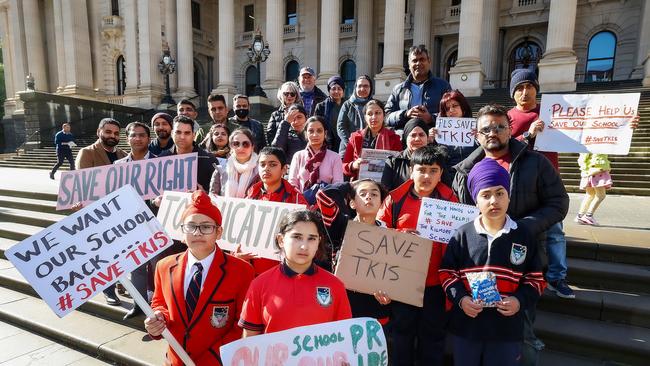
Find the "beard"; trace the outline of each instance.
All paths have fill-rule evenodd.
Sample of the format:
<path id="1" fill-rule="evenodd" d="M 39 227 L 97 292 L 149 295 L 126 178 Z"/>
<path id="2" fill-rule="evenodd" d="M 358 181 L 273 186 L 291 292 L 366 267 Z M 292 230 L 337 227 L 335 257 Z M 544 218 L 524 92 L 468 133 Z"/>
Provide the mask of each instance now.
<path id="1" fill-rule="evenodd" d="M 497 140 L 493 140 L 486 143 L 484 147 L 485 150 L 493 153 L 496 152 L 502 151 L 508 147 L 508 143 L 506 142 L 502 143 L 501 141 Z"/>
<path id="2" fill-rule="evenodd" d="M 103 145 L 110 147 L 115 147 L 119 142 L 120 141 L 114 138 L 106 138 L 102 136 L 100 136 L 100 140 Z"/>
<path id="3" fill-rule="evenodd" d="M 170 137 L 170 132 L 169 132 L 165 130 L 160 130 L 162 131 L 156 131 L 156 136 L 161 139 L 166 139 Z"/>

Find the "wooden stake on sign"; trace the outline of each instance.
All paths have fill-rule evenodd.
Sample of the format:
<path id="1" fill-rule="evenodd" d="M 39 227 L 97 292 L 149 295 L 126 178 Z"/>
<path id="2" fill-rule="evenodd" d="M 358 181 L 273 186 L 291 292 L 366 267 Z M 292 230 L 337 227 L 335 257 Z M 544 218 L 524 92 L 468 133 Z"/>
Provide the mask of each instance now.
<path id="1" fill-rule="evenodd" d="M 143 311 L 147 317 L 154 317 L 154 313 L 153 310 L 149 304 L 141 295 L 132 283 L 132 282 L 125 278 L 119 280 L 119 281 L 129 293 L 135 302 Z M 186 366 L 195 366 L 195 364 L 180 344 L 166 327 L 162 334 L 163 337 L 174 350 L 176 353 L 182 360 Z"/>

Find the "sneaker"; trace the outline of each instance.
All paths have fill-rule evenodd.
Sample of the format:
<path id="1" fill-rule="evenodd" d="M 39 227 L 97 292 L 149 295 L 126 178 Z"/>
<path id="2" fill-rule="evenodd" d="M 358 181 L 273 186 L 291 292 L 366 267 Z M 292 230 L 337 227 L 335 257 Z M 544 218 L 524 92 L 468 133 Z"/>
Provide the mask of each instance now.
<path id="1" fill-rule="evenodd" d="M 55 179 L 53 171 L 52 173 L 51 171 L 49 175 L 50 179 L 54 180 Z"/>
<path id="2" fill-rule="evenodd" d="M 583 215 L 582 217 L 578 218 L 579 222 L 580 223 L 586 225 L 595 226 L 599 226 L 599 225 L 595 219 L 591 216 L 587 215 Z"/>
<path id="3" fill-rule="evenodd" d="M 572 289 L 568 285 L 565 279 L 562 279 L 557 281 L 551 281 L 547 282 L 547 288 L 552 291 L 558 296 L 562 298 L 569 299 L 574 299 L 575 295 Z"/>
<path id="4" fill-rule="evenodd" d="M 585 215 L 582 215 L 578 214 L 574 219 L 573 221 L 577 223 L 581 223 L 581 218 Z"/>
<path id="5" fill-rule="evenodd" d="M 121 300 L 113 293 L 111 294 L 103 293 L 104 297 L 107 304 L 113 306 L 117 306 L 121 304 Z"/>

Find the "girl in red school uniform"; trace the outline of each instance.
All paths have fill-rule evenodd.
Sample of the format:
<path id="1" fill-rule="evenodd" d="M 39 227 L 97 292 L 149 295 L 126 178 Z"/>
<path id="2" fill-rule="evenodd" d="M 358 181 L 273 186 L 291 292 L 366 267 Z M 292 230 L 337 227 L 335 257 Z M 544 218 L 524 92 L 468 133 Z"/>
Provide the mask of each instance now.
<path id="1" fill-rule="evenodd" d="M 283 259 L 282 263 L 257 277 L 251 284 L 248 291 L 238 325 L 244 329 L 244 337 L 280 331 L 297 327 L 347 319 L 351 317 L 350 306 L 343 283 L 331 273 L 314 264 L 314 258 L 322 258 L 325 254 L 325 242 L 326 234 L 320 214 L 314 211 L 300 210 L 287 213 L 280 222 L 280 228 L 276 238 L 276 244 L 282 253 Z"/>

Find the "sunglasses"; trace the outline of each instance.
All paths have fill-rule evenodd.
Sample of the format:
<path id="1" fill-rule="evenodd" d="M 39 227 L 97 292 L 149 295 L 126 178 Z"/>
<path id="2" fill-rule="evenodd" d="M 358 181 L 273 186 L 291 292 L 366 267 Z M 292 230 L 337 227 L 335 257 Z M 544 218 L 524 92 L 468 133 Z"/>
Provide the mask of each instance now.
<path id="1" fill-rule="evenodd" d="M 232 148 L 239 148 L 240 146 L 243 148 L 247 148 L 251 147 L 251 142 L 247 141 L 241 141 L 243 142 L 236 141 L 234 141 L 230 144 Z"/>
<path id="2" fill-rule="evenodd" d="M 507 125 L 496 125 L 498 126 L 490 127 L 484 127 L 478 130 L 479 133 L 486 136 L 490 134 L 491 132 L 495 132 L 499 134 L 505 131 L 509 128 Z"/>
<path id="3" fill-rule="evenodd" d="M 294 97 L 296 96 L 296 93 L 294 92 L 283 92 L 284 97 L 285 96 Z"/>

